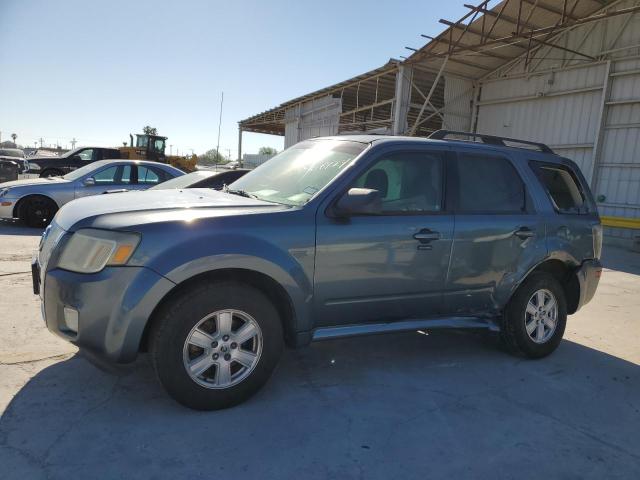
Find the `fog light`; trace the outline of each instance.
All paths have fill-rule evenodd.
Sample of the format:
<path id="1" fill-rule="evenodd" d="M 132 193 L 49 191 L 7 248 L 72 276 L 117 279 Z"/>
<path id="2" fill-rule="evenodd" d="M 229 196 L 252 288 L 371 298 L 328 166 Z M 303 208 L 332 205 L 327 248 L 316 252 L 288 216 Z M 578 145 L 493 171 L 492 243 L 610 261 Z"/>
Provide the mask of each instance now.
<path id="1" fill-rule="evenodd" d="M 1 205 L 4 206 L 8 206 L 12 205 L 12 202 L 8 201 L 5 201 L 1 202 Z"/>
<path id="2" fill-rule="evenodd" d="M 77 310 L 71 307 L 65 306 L 63 310 L 64 312 L 64 322 L 67 329 L 77 334 L 78 330 L 78 321 L 79 315 Z"/>

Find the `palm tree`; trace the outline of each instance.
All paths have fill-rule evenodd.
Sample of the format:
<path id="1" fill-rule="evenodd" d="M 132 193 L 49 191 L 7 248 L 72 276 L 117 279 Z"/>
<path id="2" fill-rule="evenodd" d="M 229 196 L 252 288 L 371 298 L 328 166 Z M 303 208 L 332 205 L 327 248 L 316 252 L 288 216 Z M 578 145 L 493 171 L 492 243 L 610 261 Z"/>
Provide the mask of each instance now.
<path id="1" fill-rule="evenodd" d="M 14 144 L 16 143 L 17 135 L 18 134 L 12 133 L 11 136 L 12 139 Z"/>

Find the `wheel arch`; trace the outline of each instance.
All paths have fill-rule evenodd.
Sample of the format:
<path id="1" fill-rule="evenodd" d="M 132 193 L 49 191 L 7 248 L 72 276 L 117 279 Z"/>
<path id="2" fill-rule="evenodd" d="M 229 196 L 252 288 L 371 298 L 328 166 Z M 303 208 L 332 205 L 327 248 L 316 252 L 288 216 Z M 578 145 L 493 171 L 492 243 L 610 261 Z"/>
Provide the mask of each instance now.
<path id="1" fill-rule="evenodd" d="M 26 201 L 35 197 L 42 197 L 47 199 L 51 201 L 55 204 L 57 209 L 61 208 L 55 200 L 51 197 L 45 194 L 39 193 L 30 193 L 20 198 L 14 207 L 13 214 L 14 218 L 23 218 L 19 215 L 21 214 L 21 209 L 25 205 Z"/>
<path id="2" fill-rule="evenodd" d="M 251 286 L 259 290 L 272 301 L 281 319 L 286 345 L 295 346 L 297 332 L 296 327 L 297 313 L 292 299 L 284 287 L 272 277 L 264 273 L 254 270 L 239 268 L 224 268 L 200 273 L 186 279 L 179 283 L 166 294 L 156 306 L 145 325 L 139 346 L 139 351 L 147 351 L 150 334 L 161 310 L 168 302 L 193 286 L 202 282 L 234 281 Z"/>
<path id="3" fill-rule="evenodd" d="M 577 266 L 556 258 L 551 258 L 543 261 L 530 270 L 528 274 L 523 279 L 520 285 L 528 278 L 532 275 L 538 273 L 546 273 L 551 275 L 558 280 L 564 291 L 567 305 L 567 314 L 572 314 L 576 312 L 578 308 L 580 297 L 580 285 L 579 280 L 576 274 Z"/>

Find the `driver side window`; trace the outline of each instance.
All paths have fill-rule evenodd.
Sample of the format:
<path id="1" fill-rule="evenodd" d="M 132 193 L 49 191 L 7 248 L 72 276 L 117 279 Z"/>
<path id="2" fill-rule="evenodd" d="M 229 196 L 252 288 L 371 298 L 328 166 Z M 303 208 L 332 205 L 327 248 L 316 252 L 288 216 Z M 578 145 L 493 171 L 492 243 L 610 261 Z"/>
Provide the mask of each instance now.
<path id="1" fill-rule="evenodd" d="M 355 187 L 379 190 L 382 198 L 382 213 L 387 214 L 397 214 L 439 212 L 443 207 L 443 171 L 444 153 L 436 152 L 409 152 L 405 153 L 394 153 L 379 160 L 355 181 Z"/>
<path id="2" fill-rule="evenodd" d="M 83 161 L 92 161 L 93 159 L 93 154 L 94 150 L 92 149 L 84 149 L 77 153 L 77 156 Z"/>

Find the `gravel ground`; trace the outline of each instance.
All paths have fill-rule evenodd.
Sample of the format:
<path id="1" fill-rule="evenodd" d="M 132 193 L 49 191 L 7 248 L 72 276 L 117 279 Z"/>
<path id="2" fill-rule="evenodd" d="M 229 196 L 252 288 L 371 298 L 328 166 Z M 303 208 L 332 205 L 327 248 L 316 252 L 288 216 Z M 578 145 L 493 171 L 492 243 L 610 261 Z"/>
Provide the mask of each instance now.
<path id="1" fill-rule="evenodd" d="M 99 370 L 85 360 L 74 347 L 48 333 L 41 319 L 38 300 L 31 292 L 29 259 L 38 242 L 39 232 L 5 223 L 0 225 L 0 473 L 1 479 L 137 478 L 208 478 L 240 475 L 249 478 L 365 478 L 370 479 L 483 478 L 638 478 L 640 461 L 640 255 L 613 248 L 605 248 L 605 271 L 595 300 L 569 320 L 565 340 L 553 356 L 537 361 L 518 360 L 496 349 L 493 341 L 480 334 L 447 332 L 412 333 L 331 341 L 286 353 L 271 382 L 253 400 L 231 410 L 207 413 L 185 410 L 166 396 L 155 379 L 144 356 L 131 368 L 117 375 Z"/>

